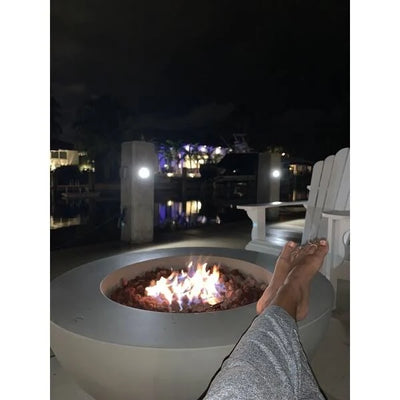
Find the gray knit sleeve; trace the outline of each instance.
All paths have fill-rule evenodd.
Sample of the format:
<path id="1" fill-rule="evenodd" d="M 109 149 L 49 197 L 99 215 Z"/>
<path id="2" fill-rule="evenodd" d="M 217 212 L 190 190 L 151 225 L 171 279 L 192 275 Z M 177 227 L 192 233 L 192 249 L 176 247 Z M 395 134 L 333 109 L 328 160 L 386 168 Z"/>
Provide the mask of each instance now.
<path id="1" fill-rule="evenodd" d="M 285 310 L 278 306 L 270 306 L 259 316 L 253 322 L 249 329 L 242 337 L 230 355 L 224 362 L 220 370 L 213 380 L 204 399 L 209 400 L 239 399 L 248 400 L 267 400 L 325 399 L 320 390 L 311 370 L 300 342 L 295 321 Z"/>

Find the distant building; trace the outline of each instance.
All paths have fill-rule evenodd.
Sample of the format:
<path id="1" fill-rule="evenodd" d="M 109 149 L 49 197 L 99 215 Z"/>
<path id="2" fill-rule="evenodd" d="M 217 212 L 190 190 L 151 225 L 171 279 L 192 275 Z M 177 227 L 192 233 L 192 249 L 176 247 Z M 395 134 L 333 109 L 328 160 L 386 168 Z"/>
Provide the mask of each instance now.
<path id="1" fill-rule="evenodd" d="M 311 175 L 312 171 L 313 165 L 312 163 L 306 160 L 298 158 L 290 158 L 292 159 L 282 160 L 282 163 L 283 167 L 287 169 L 291 175 L 296 176 Z"/>
<path id="2" fill-rule="evenodd" d="M 53 140 L 50 144 L 50 170 L 53 171 L 57 168 L 64 166 L 78 166 L 81 171 L 85 171 L 89 170 L 94 171 L 94 166 L 92 161 L 88 159 L 87 152 L 83 151 L 79 151 L 75 149 L 73 144 L 66 142 L 58 140 Z"/>
<path id="3" fill-rule="evenodd" d="M 216 163 L 222 159 L 229 151 L 229 149 L 218 146 L 214 146 L 194 144 L 187 144 L 177 147 L 170 146 L 163 144 L 157 148 L 160 172 L 165 173 L 169 176 L 178 176 L 182 175 L 183 168 L 185 168 L 189 177 L 200 177 L 200 167 L 205 164 L 212 163 Z"/>

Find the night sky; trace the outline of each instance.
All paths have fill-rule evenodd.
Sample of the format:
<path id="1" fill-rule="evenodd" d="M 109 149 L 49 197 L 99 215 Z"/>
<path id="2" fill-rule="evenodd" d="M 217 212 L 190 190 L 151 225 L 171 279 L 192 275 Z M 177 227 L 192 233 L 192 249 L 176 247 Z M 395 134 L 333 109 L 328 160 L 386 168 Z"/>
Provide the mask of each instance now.
<path id="1" fill-rule="evenodd" d="M 110 96 L 127 109 L 132 139 L 181 139 L 193 142 L 231 141 L 233 133 L 245 133 L 250 146 L 261 152 L 271 145 L 281 145 L 297 156 L 314 161 L 349 145 L 350 96 L 349 85 L 349 2 L 340 0 L 268 1 L 205 0 L 201 1 L 133 0 L 128 1 L 78 0 L 51 0 L 51 93 L 60 105 L 61 114 L 62 140 L 73 139 L 77 109 L 96 96 Z"/>

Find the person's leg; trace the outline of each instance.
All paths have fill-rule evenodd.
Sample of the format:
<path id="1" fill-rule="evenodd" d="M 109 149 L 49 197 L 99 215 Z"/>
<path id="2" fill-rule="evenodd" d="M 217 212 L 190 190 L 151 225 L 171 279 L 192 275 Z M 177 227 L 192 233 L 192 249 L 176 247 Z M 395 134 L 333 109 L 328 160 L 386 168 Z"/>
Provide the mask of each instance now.
<path id="1" fill-rule="evenodd" d="M 280 400 L 291 399 L 324 399 L 313 376 L 299 340 L 295 318 L 304 317 L 307 310 L 307 306 L 309 286 L 312 276 L 317 272 L 322 263 L 328 248 L 326 242 L 315 244 L 310 244 L 296 250 L 292 256 L 293 262 L 288 274 L 272 302 L 254 321 L 250 328 L 242 337 L 230 355 L 223 364 L 221 369 L 212 382 L 204 400 L 243 399 L 275 399 Z"/>
<path id="2" fill-rule="evenodd" d="M 272 301 L 275 297 L 278 291 L 283 284 L 293 267 L 293 263 L 296 253 L 297 245 L 295 242 L 289 241 L 284 246 L 276 262 L 273 274 L 271 280 L 268 285 L 260 299 L 258 301 L 256 307 L 257 313 L 260 314 Z"/>
<path id="3" fill-rule="evenodd" d="M 308 312 L 310 285 L 312 279 L 319 270 L 328 251 L 328 244 L 324 239 L 320 241 L 308 244 L 293 252 L 294 258 L 293 264 L 295 265 L 288 274 L 283 285 L 279 289 L 275 298 L 273 299 L 272 304 L 282 307 L 286 311 L 297 321 L 304 319 Z"/>

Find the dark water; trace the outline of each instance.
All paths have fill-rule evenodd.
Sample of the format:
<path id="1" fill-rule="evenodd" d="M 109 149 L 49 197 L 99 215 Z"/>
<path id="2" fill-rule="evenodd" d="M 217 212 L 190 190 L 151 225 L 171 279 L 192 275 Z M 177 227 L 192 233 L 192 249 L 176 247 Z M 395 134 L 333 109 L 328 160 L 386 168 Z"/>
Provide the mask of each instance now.
<path id="1" fill-rule="evenodd" d="M 50 213 L 51 248 L 55 249 L 115 240 L 120 240 L 120 205 L 119 198 L 109 199 L 93 199 L 64 200 L 60 198 L 52 201 Z M 155 195 L 154 214 L 154 232 L 166 232 L 199 227 L 212 224 L 221 224 L 233 221 L 247 219 L 247 214 L 242 210 L 238 210 L 233 206 L 226 203 L 218 203 L 218 201 L 203 198 L 183 199 L 171 193 L 165 193 Z M 293 191 L 282 200 L 291 201 L 307 199 L 307 192 L 303 190 Z"/>
<path id="2" fill-rule="evenodd" d="M 81 199 L 79 200 L 58 200 L 51 204 L 50 223 L 50 227 L 51 249 L 61 248 L 112 240 L 116 240 L 118 236 L 117 222 L 119 217 L 119 202 L 115 201 L 111 201 L 103 202 L 92 199 Z"/>
<path id="3" fill-rule="evenodd" d="M 50 229 L 54 230 L 92 224 L 97 224 L 97 221 L 103 221 L 103 223 L 113 220 L 118 221 L 120 217 L 120 202 L 115 200 L 101 201 L 90 199 L 83 199 L 81 200 L 66 201 L 61 200 L 52 207 L 50 223 Z M 188 228 L 200 224 L 210 223 L 218 221 L 218 213 L 217 208 L 206 204 L 199 199 L 185 201 L 167 200 L 160 202 L 155 202 L 154 207 L 154 225 L 156 229 L 168 229 L 175 225 Z"/>
<path id="4" fill-rule="evenodd" d="M 50 220 L 51 238 L 51 248 L 54 249 L 120 239 L 120 200 L 109 200 L 105 201 L 93 199 L 82 199 L 80 200 L 60 200 L 52 205 Z M 218 207 L 212 204 L 208 204 L 198 199 L 184 200 L 164 200 L 155 201 L 154 208 L 154 226 L 155 232 L 165 232 L 200 227 L 206 225 L 222 223 L 247 217 L 243 211 L 228 207 Z"/>

